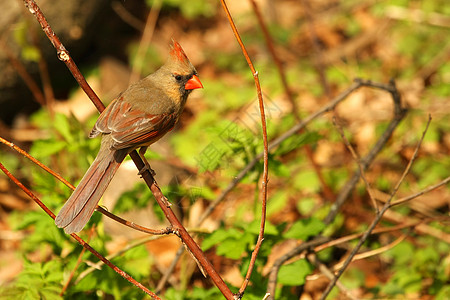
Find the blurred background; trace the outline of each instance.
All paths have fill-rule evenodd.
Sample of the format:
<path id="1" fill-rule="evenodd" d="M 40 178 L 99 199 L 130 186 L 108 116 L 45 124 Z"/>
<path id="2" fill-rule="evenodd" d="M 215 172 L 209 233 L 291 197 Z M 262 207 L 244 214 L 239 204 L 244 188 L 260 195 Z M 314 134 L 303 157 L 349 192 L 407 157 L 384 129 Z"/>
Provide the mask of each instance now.
<path id="1" fill-rule="evenodd" d="M 134 82 L 156 70 L 165 61 L 171 37 L 179 41 L 198 72 L 205 89 L 192 92 L 178 127 L 147 152 L 158 182 L 185 226 L 192 231 L 223 278 L 235 292 L 241 284 L 256 237 L 259 219 L 258 185 L 263 163 L 258 163 L 200 225 L 197 220 L 238 174 L 262 149 L 262 138 L 256 90 L 252 76 L 219 1 L 208 0 L 86 1 L 37 1 L 38 5 L 90 84 L 105 104 Z M 411 157 L 431 114 L 432 120 L 417 158 L 396 197 L 407 197 L 448 178 L 450 166 L 450 5 L 444 0 L 352 1 L 313 0 L 229 1 L 228 6 L 260 78 L 266 107 L 269 141 L 275 139 L 350 87 L 356 77 L 384 83 L 394 79 L 408 113 L 365 174 L 380 207 L 391 193 Z M 308 124 L 306 130 L 286 140 L 271 153 L 267 234 L 245 299 L 261 299 L 266 293 L 268 276 L 276 259 L 301 243 L 323 235 L 331 240 L 364 231 L 376 215 L 370 196 L 362 181 L 356 186 L 336 216 L 329 222 L 324 221 L 337 197 L 357 166 L 332 121 L 333 115 L 360 156 L 364 157 L 378 140 L 394 114 L 391 96 L 385 91 L 365 87 L 354 92 L 331 113 L 323 115 Z M 99 140 L 86 138 L 99 113 L 83 93 L 33 17 L 20 0 L 2 0 L 0 6 L 0 136 L 21 147 L 76 185 L 98 152 Z M 108 269 L 90 270 L 95 258 L 53 225 L 53 221 L 4 175 L 0 175 L 0 290 L 7 299 L 28 298 L 139 299 L 145 296 Z M 450 235 L 448 224 L 450 193 L 448 184 L 389 210 L 379 227 L 387 232 L 371 236 L 360 251 L 369 255 L 352 263 L 341 279 L 346 289 L 334 289 L 330 298 L 369 298 L 448 299 L 450 295 Z M 165 237 L 149 241 L 148 237 L 96 214 L 90 222 L 97 230 L 80 234 L 105 255 L 116 255 L 112 260 L 152 290 L 161 290 L 163 299 L 221 299 L 217 290 L 200 272 L 189 254 L 184 253 L 166 282 L 161 282 L 180 245 L 177 237 Z M 122 167 L 102 200 L 105 207 L 129 220 L 156 229 L 168 226 L 151 195 L 136 174 L 137 170 L 128 160 Z M 56 213 L 70 194 L 70 189 L 3 144 L 0 149 L 0 162 Z M 305 257 L 294 257 L 279 272 L 276 299 L 317 299 L 330 281 Z M 318 257 L 330 270 L 338 266 L 357 242 L 357 238 L 318 251 Z M 59 295 L 64 285 L 70 281 L 63 297 Z M 79 254 L 83 262 L 76 268 Z"/>

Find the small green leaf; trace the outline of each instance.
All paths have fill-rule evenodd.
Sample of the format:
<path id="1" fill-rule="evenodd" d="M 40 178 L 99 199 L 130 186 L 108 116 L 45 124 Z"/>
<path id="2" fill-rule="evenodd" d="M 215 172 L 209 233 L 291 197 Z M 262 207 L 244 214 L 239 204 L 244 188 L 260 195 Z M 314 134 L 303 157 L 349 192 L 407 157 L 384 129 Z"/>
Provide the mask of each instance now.
<path id="1" fill-rule="evenodd" d="M 295 135 L 289 138 L 282 142 L 275 152 L 275 156 L 280 156 L 290 152 L 293 150 L 298 148 L 306 144 L 311 144 L 316 142 L 322 138 L 322 137 L 323 136 L 316 132 L 307 132 L 300 135 Z"/>
<path id="2" fill-rule="evenodd" d="M 68 120 L 66 116 L 62 114 L 56 114 L 54 120 L 54 127 L 56 131 L 60 133 L 67 142 L 72 143 L 74 139 L 71 132 L 71 127 Z"/>
<path id="3" fill-rule="evenodd" d="M 278 276 L 279 283 L 290 286 L 296 286 L 304 284 L 306 276 L 310 274 L 313 269 L 310 263 L 308 263 L 305 259 L 301 259 L 291 264 L 281 266 Z"/>
<path id="4" fill-rule="evenodd" d="M 202 249 L 205 251 L 209 249 L 215 245 L 229 238 L 238 239 L 244 234 L 236 229 L 232 228 L 228 230 L 222 229 L 218 229 L 216 230 L 205 238 L 202 243 Z"/>
<path id="5" fill-rule="evenodd" d="M 260 230 L 260 220 L 255 220 L 253 221 L 245 227 L 246 231 L 246 232 L 254 234 L 256 236 L 259 234 Z M 276 227 L 268 221 L 266 220 L 265 224 L 265 228 L 264 230 L 265 234 L 270 235 L 275 235 L 279 234 L 279 233 Z"/>
<path id="6" fill-rule="evenodd" d="M 320 220 L 316 218 L 312 217 L 313 218 L 298 220 L 300 221 L 295 222 L 292 226 L 284 235 L 285 238 L 291 238 L 295 239 L 306 240 L 308 237 L 313 236 L 321 232 L 325 228 L 325 224 Z"/>
<path id="7" fill-rule="evenodd" d="M 67 143 L 65 141 L 47 140 L 39 140 L 34 142 L 30 151 L 30 154 L 35 157 L 47 157 L 59 152 L 65 148 L 67 147 Z"/>

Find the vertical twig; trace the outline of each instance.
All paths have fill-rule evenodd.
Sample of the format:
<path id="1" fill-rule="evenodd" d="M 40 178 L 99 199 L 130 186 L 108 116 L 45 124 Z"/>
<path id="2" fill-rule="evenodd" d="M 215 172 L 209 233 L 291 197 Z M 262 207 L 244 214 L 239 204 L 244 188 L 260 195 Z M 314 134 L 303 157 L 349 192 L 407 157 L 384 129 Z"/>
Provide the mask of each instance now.
<path id="1" fill-rule="evenodd" d="M 268 148 L 267 133 L 263 98 L 259 80 L 258 73 L 255 69 L 232 18 L 227 6 L 225 0 L 221 0 L 222 5 L 234 34 L 241 48 L 243 54 L 253 75 L 257 91 L 258 96 L 261 119 L 264 149 L 263 154 L 264 158 L 262 179 L 261 182 L 260 199 L 262 207 L 260 229 L 257 242 L 251 258 L 249 267 L 243 283 L 239 291 L 239 297 L 241 297 L 249 283 L 251 274 L 253 270 L 256 260 L 256 258 L 262 244 L 264 237 L 264 233 L 266 214 L 267 187 L 268 181 Z"/>
<path id="2" fill-rule="evenodd" d="M 297 104 L 295 100 L 294 94 L 287 81 L 287 80 L 283 64 L 276 52 L 273 41 L 265 22 L 261 14 L 258 6 L 255 0 L 250 0 L 255 14 L 262 31 L 267 47 L 276 66 L 284 89 L 287 97 L 292 106 L 292 111 L 297 121 L 301 120 L 299 113 L 300 113 Z M 322 171 L 314 158 L 314 154 L 311 147 L 308 143 L 304 148 L 308 158 L 313 168 L 316 173 L 323 190 L 326 199 L 331 201 L 335 199 L 333 192 L 327 184 L 323 176 Z M 300 134 L 303 131 L 299 131 Z"/>

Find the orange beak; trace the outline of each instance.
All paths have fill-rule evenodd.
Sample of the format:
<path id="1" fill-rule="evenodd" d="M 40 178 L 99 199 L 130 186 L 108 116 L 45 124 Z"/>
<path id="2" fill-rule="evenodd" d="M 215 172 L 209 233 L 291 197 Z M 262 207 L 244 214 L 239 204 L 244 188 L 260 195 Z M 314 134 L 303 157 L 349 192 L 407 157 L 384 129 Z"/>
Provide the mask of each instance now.
<path id="1" fill-rule="evenodd" d="M 195 75 L 193 75 L 193 77 L 186 82 L 185 87 L 186 90 L 191 90 L 199 88 L 203 88 L 203 86 L 199 78 Z"/>

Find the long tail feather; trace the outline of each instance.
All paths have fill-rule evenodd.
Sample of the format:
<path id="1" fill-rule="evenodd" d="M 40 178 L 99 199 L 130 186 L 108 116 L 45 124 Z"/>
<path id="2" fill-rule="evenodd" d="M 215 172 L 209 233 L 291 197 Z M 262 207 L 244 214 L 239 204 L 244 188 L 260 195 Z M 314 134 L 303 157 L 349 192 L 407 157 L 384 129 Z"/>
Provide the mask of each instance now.
<path id="1" fill-rule="evenodd" d="M 58 214 L 55 220 L 55 224 L 60 228 L 64 228 L 64 231 L 68 234 L 81 231 L 92 215 L 100 199 L 110 182 L 118 168 L 127 154 L 127 150 L 111 150 L 108 141 L 102 141 L 102 145 L 96 158 L 74 191 Z"/>

